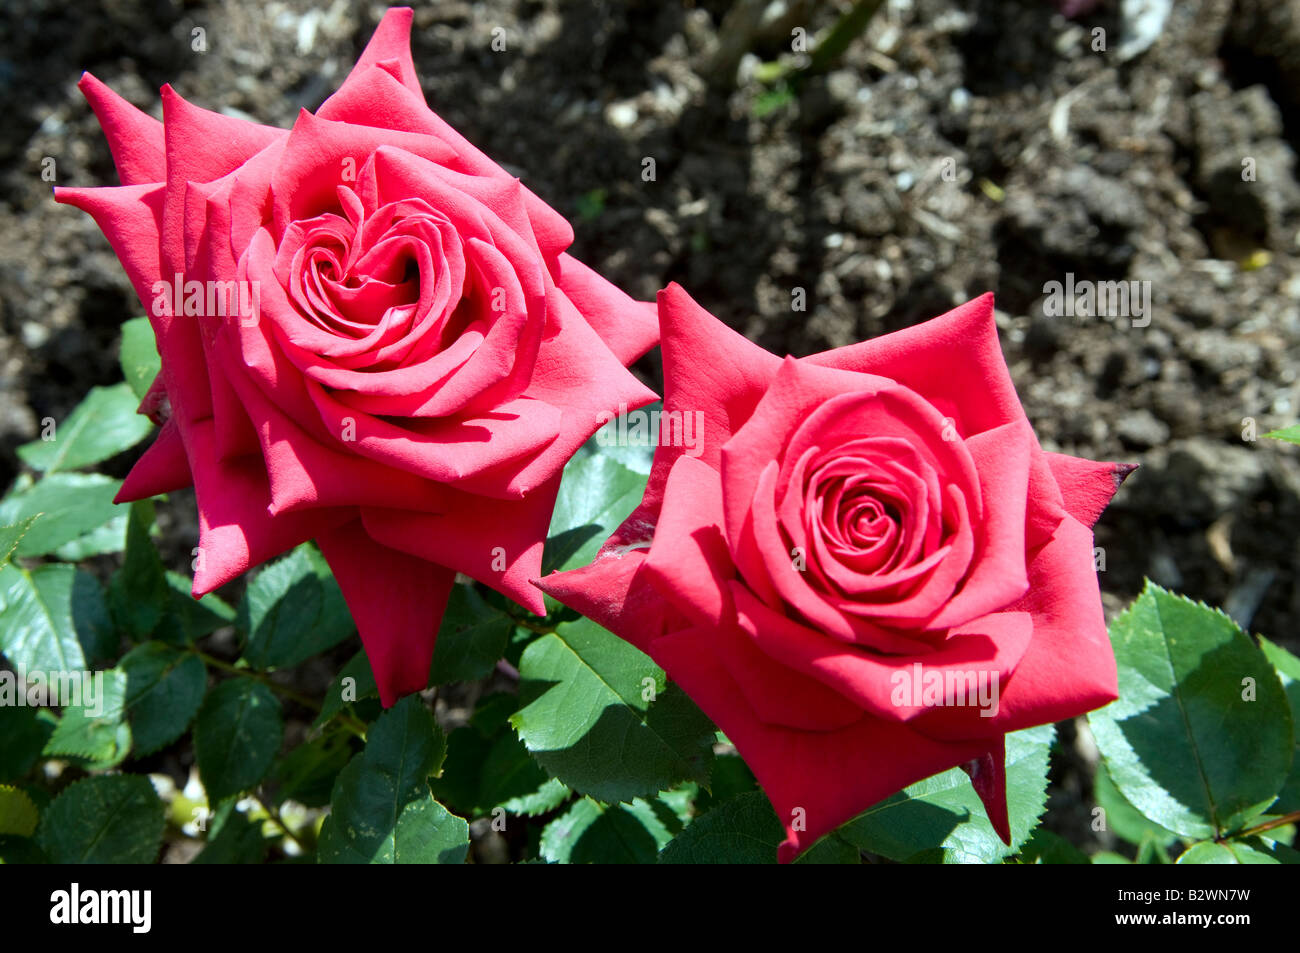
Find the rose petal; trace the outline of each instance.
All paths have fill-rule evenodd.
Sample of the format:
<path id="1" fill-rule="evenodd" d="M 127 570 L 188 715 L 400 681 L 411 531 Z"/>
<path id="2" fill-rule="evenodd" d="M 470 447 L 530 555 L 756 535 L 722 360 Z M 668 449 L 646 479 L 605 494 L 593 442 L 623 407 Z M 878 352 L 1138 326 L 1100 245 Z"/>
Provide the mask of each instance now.
<path id="1" fill-rule="evenodd" d="M 1049 452 L 1044 455 L 1059 488 L 1063 505 L 1070 516 L 1086 527 L 1092 527 L 1125 479 L 1136 469 L 1136 465 L 1115 463 L 1095 462 L 1063 454 Z"/>
<path id="2" fill-rule="evenodd" d="M 131 469 L 114 499 L 115 503 L 133 502 L 172 492 L 192 485 L 192 480 L 182 438 L 175 422 L 169 419 L 162 426 L 153 442 Z"/>
<path id="3" fill-rule="evenodd" d="M 329 563 L 355 621 L 384 706 L 389 707 L 402 695 L 423 690 L 428 682 L 437 633 L 455 577 L 453 571 L 378 544 L 369 537 L 358 519 L 319 535 L 320 550 Z"/>
<path id="4" fill-rule="evenodd" d="M 988 744 L 935 741 L 902 724 L 867 716 L 837 731 L 811 732 L 771 725 L 759 719 L 717 655 L 688 635 L 660 638 L 654 645 L 653 657 L 723 731 L 759 780 L 787 834 L 777 856 L 786 864 L 821 837 L 889 795 L 914 782 L 982 755 Z"/>
<path id="5" fill-rule="evenodd" d="M 78 87 L 91 106 L 107 140 L 121 182 L 124 186 L 162 182 L 166 174 L 164 151 L 164 136 L 162 123 L 136 108 L 87 71 L 78 82 Z"/>
<path id="6" fill-rule="evenodd" d="M 726 583 L 734 577 L 734 570 L 721 529 L 722 507 L 721 479 L 716 471 L 690 457 L 680 457 L 674 466 L 666 486 L 663 507 L 644 568 L 645 578 L 694 623 L 701 626 L 716 626 L 731 623 L 735 612 Z"/>
<path id="7" fill-rule="evenodd" d="M 440 513 L 428 514 L 386 507 L 363 507 L 362 514 L 368 533 L 386 545 L 443 564 L 491 586 L 539 616 L 547 612 L 541 593 L 531 583 L 540 574 L 544 543 L 559 486 L 559 475 L 520 500 L 496 500 L 445 490 L 445 507 Z"/>
<path id="8" fill-rule="evenodd" d="M 586 318 L 589 323 L 622 364 L 630 365 L 659 342 L 658 312 L 655 303 L 635 301 L 602 276 L 565 252 L 559 256 L 559 274 L 555 280 L 560 289 Z"/>

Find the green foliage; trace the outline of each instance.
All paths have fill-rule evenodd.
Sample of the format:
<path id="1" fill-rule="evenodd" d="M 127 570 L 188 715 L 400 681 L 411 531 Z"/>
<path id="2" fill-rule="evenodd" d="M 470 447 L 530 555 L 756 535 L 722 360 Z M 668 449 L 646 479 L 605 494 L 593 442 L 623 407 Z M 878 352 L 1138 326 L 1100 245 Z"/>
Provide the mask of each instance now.
<path id="1" fill-rule="evenodd" d="M 124 672 L 114 669 L 97 673 L 92 678 L 78 678 L 83 683 L 76 704 L 65 704 L 62 715 L 44 750 L 44 754 L 76 758 L 96 769 L 105 769 L 117 766 L 126 758 L 131 749 L 132 735 L 125 718 L 127 678 Z"/>
<path id="2" fill-rule="evenodd" d="M 54 863 L 148 863 L 155 859 L 164 829 L 164 808 L 148 779 L 137 775 L 94 776 L 75 783 L 61 792 L 43 813 L 37 839 L 45 855 Z"/>
<path id="3" fill-rule="evenodd" d="M 645 654 L 586 619 L 563 625 L 531 643 L 521 659 L 520 709 L 510 720 L 533 755 L 553 775 L 575 790 L 613 803 L 655 793 L 685 779 L 707 782 L 712 753 L 713 726 L 678 688 L 666 686 L 666 676 Z"/>
<path id="4" fill-rule="evenodd" d="M 210 821 L 206 845 L 192 862 L 196 864 L 247 864 L 260 862 L 267 848 L 261 825 L 236 809 L 233 801 L 229 801 L 220 808 Z"/>
<path id="5" fill-rule="evenodd" d="M 39 820 L 39 811 L 25 791 L 8 785 L 0 785 L 0 836 L 30 837 L 35 831 Z"/>
<path id="6" fill-rule="evenodd" d="M 1203 841 L 1192 846 L 1178 858 L 1177 864 L 1294 864 L 1300 861 L 1300 854 L 1284 845 L 1269 845 L 1256 836 L 1223 842 Z"/>
<path id="7" fill-rule="evenodd" d="M 582 221 L 593 221 L 601 215 L 605 208 L 607 197 L 607 190 L 603 188 L 595 188 L 578 197 L 575 203 L 577 215 Z"/>
<path id="8" fill-rule="evenodd" d="M 134 640 L 148 639 L 162 623 L 169 602 L 169 586 L 161 559 L 150 537 L 155 518 L 154 506 L 150 500 L 131 503 L 122 568 L 114 574 L 109 587 L 110 603 L 115 622 Z"/>
<path id="9" fill-rule="evenodd" d="M 143 440 L 153 427 L 149 419 L 137 413 L 140 399 L 125 382 L 108 387 L 95 387 L 64 421 L 57 424 L 49 435 L 50 439 L 40 439 L 20 446 L 17 451 L 19 458 L 34 469 L 50 474 L 89 466 L 107 459 Z"/>
<path id="10" fill-rule="evenodd" d="M 364 651 L 360 651 L 343 667 L 326 692 L 320 715 L 316 720 L 314 727 L 320 728 L 347 706 L 357 701 L 378 697 L 378 691 L 370 665 Z"/>
<path id="11" fill-rule="evenodd" d="M 1260 637 L 1259 644 L 1266 657 L 1275 668 L 1283 685 L 1292 717 L 1293 728 L 1300 725 L 1300 659 L 1285 649 L 1266 639 Z M 1287 813 L 1300 810 L 1300 730 L 1296 730 L 1291 767 L 1277 800 L 1270 810 L 1276 813 Z"/>
<path id="12" fill-rule="evenodd" d="M 612 441 L 619 425 L 617 419 L 606 425 L 603 432 L 579 450 L 566 466 L 556 503 L 543 556 L 542 575 L 589 564 L 604 541 L 627 517 L 641 500 L 649 470 L 644 464 L 644 448 L 632 447 L 601 446 L 596 439 Z"/>
<path id="13" fill-rule="evenodd" d="M 981 802 L 965 772 L 957 767 L 912 785 L 869 809 L 839 830 L 844 840 L 862 849 L 900 862 L 939 847 L 943 863 L 994 863 L 1014 852 L 1025 842 L 1044 809 L 1046 801 L 1046 774 L 1054 730 L 1050 725 L 1014 733 L 1006 737 L 1006 784 L 1012 846 L 1003 843 L 989 822 Z"/>
<path id="14" fill-rule="evenodd" d="M 1035 864 L 1086 864 L 1091 863 L 1087 855 L 1064 838 L 1043 827 L 1038 827 L 1020 850 L 1019 858 L 1022 863 Z"/>
<path id="15" fill-rule="evenodd" d="M 1289 427 L 1270 432 L 1263 435 L 1268 438 L 1272 438 L 1281 440 L 1296 444 L 1300 444 L 1300 425 L 1294 425 Z"/>
<path id="16" fill-rule="evenodd" d="M 1175 834 L 1146 817 L 1124 798 L 1111 781 L 1105 765 L 1101 763 L 1098 767 L 1094 783 L 1094 796 L 1106 829 L 1137 847 L 1137 857 L 1144 862 L 1154 857 L 1166 863 L 1170 862 L 1168 850 L 1176 840 Z"/>
<path id="17" fill-rule="evenodd" d="M 654 863 L 657 855 L 657 845 L 654 836 L 625 805 L 602 805 L 587 797 L 575 803 L 564 815 L 550 823 L 541 834 L 540 855 L 551 863 Z"/>
<path id="18" fill-rule="evenodd" d="M 1109 774 L 1121 794 L 1142 814 L 1175 833 L 1196 838 L 1213 838 L 1239 830 L 1276 800 L 1293 758 L 1292 718 L 1279 678 L 1263 652 L 1225 615 L 1150 584 L 1110 629 L 1119 669 L 1119 700 L 1088 717 Z"/>
<path id="19" fill-rule="evenodd" d="M 440 685 L 458 681 L 474 681 L 485 678 L 505 652 L 507 641 L 516 623 L 506 612 L 491 605 L 471 586 L 454 585 L 437 639 L 430 680 L 431 684 Z"/>
<path id="20" fill-rule="evenodd" d="M 0 746 L 0 783 L 18 782 L 26 777 L 41 754 L 49 737 L 53 731 L 58 720 L 48 709 L 10 704 L 0 705 L 0 737 L 5 740 Z"/>
<path id="21" fill-rule="evenodd" d="M 119 523 L 120 529 L 106 534 L 96 534 L 97 530 L 114 521 L 120 514 L 113 501 L 121 482 L 99 474 L 55 473 L 36 482 L 22 477 L 0 503 L 0 525 L 20 524 L 37 515 L 42 517 L 29 527 L 12 552 L 16 557 L 32 557 L 55 553 L 63 556 L 65 547 L 75 546 L 77 559 L 102 552 L 114 552 L 122 549 L 125 521 Z"/>
<path id="22" fill-rule="evenodd" d="M 265 777 L 281 744 L 282 730 L 280 703 L 268 686 L 247 677 L 236 677 L 223 682 L 208 694 L 197 714 L 194 731 L 195 754 L 201 777 L 211 803 L 216 803 L 227 797 L 250 789 Z"/>
<path id="23" fill-rule="evenodd" d="M 152 328 L 147 317 L 138 317 L 124 322 L 122 326 L 122 337 L 119 358 L 125 381 L 138 401 L 143 399 L 161 368 L 161 360 L 158 353 Z"/>
<path id="24" fill-rule="evenodd" d="M 353 758 L 339 776 L 331 800 L 332 811 L 321 832 L 319 856 L 323 863 L 463 863 L 468 847 L 468 824 L 433 799 L 427 779 L 441 767 L 447 743 L 428 710 L 414 697 L 408 696 L 379 718 L 368 733 L 365 751 Z"/>
<path id="25" fill-rule="evenodd" d="M 202 703 L 207 683 L 206 669 L 197 655 L 160 642 L 148 642 L 133 649 L 124 656 L 119 664 L 127 679 L 125 706 L 132 729 L 137 754 L 142 755 L 154 752 L 173 742 L 185 733 Z"/>
<path id="26" fill-rule="evenodd" d="M 242 656 L 255 668 L 261 670 L 292 667 L 336 645 L 354 631 L 341 592 L 315 547 L 304 544 L 283 558 L 269 564 L 254 576 L 239 607 L 237 625 L 247 636 Z"/>
<path id="27" fill-rule="evenodd" d="M 103 628 L 107 623 L 107 612 L 102 591 L 93 577 L 69 565 L 47 564 L 28 570 L 9 563 L 0 570 L 0 650 L 11 663 L 28 671 L 55 672 L 79 671 L 87 667 L 83 643 L 99 644 Z"/>
<path id="28" fill-rule="evenodd" d="M 725 801 L 690 824 L 659 856 L 659 863 L 701 864 L 724 863 L 775 863 L 778 846 L 784 838 L 784 831 L 767 798 L 758 792 L 750 792 Z"/>
<path id="29" fill-rule="evenodd" d="M 19 543 L 40 515 L 31 515 L 14 525 L 0 526 L 0 567 L 7 563 Z"/>

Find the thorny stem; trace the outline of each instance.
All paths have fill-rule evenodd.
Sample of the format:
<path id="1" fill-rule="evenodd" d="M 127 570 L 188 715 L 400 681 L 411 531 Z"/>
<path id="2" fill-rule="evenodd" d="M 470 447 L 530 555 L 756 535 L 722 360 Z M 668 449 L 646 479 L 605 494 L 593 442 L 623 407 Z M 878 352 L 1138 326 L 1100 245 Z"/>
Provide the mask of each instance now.
<path id="1" fill-rule="evenodd" d="M 320 703 L 309 697 L 276 682 L 265 675 L 249 669 L 243 669 L 200 651 L 197 655 L 205 664 L 222 671 L 251 678 L 265 685 L 274 692 L 305 707 L 319 715 L 322 710 Z M 365 739 L 366 725 L 357 718 L 341 712 L 333 716 L 341 725 L 361 739 Z"/>
<path id="2" fill-rule="evenodd" d="M 284 832 L 285 836 L 295 844 L 299 850 L 305 854 L 309 852 L 295 833 L 289 828 L 280 815 L 278 808 L 274 808 L 263 801 L 260 795 L 254 794 L 253 798 L 267 815 L 272 822 Z"/>
<path id="3" fill-rule="evenodd" d="M 320 704 L 314 700 L 294 690 L 275 682 L 263 673 L 256 672 L 250 669 L 243 669 L 201 651 L 196 653 L 203 662 L 212 667 L 232 674 L 236 674 L 251 678 L 262 683 L 275 692 L 319 714 L 321 710 Z"/>
<path id="4" fill-rule="evenodd" d="M 1247 837 L 1290 824 L 1300 823 L 1300 809 L 1273 818 L 1267 821 L 1239 832 L 1235 837 Z M 1215 840 L 1221 842 L 1227 836 L 1221 836 Z"/>

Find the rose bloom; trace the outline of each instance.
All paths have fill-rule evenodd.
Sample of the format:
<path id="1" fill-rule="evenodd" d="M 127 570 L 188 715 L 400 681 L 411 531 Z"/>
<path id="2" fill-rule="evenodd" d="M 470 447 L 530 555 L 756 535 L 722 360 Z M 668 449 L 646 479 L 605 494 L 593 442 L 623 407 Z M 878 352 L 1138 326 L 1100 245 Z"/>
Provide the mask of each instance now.
<path id="1" fill-rule="evenodd" d="M 799 360 L 777 358 L 730 330 L 673 285 L 659 295 L 666 412 L 703 412 L 703 449 L 696 458 L 673 446 L 658 446 L 644 500 L 586 567 L 544 578 L 541 587 L 648 653 L 711 717 L 751 767 L 787 830 L 778 855 L 787 862 L 821 836 L 908 784 L 958 765 L 967 769 L 998 833 L 1009 843 L 1003 737 L 1009 732 L 1074 716 L 1116 699 L 1117 675 L 1099 600 L 1091 527 L 1130 468 L 1042 451 L 1017 398 L 996 335 L 991 294 L 909 329 Z"/>
<path id="2" fill-rule="evenodd" d="M 200 109 L 164 86 L 160 124 L 86 74 L 80 84 L 105 130 L 122 183 L 117 188 L 57 189 L 55 197 L 95 216 L 148 310 L 163 368 L 141 409 L 162 424 L 160 434 L 126 480 L 118 500 L 139 499 L 194 484 L 201 526 L 193 595 L 209 593 L 251 567 L 315 538 L 350 605 L 385 704 L 425 687 L 438 625 L 457 571 L 470 575 L 538 613 L 545 607 L 530 579 L 536 578 L 563 464 L 595 430 L 600 413 L 655 399 L 626 369 L 658 337 L 653 305 L 635 302 L 566 253 L 574 234 L 565 220 L 443 122 L 424 102 L 409 51 L 410 9 L 388 11 L 345 84 L 314 115 L 303 110 L 289 132 Z"/>

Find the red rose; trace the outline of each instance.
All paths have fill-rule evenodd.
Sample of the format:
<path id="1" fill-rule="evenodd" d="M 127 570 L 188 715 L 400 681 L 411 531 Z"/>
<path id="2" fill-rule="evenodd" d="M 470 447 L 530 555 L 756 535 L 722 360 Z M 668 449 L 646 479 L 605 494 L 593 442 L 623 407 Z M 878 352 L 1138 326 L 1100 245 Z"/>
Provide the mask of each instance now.
<path id="1" fill-rule="evenodd" d="M 1130 468 L 1042 451 L 1019 402 L 1000 351 L 989 294 L 929 322 L 858 345 L 784 362 L 726 328 L 673 285 L 659 295 L 667 412 L 703 413 L 702 451 L 695 458 L 676 446 L 659 446 L 644 500 L 587 567 L 542 579 L 541 587 L 647 652 L 713 718 L 754 771 L 787 829 L 780 857 L 787 862 L 821 836 L 902 787 L 958 764 L 969 770 L 996 829 L 1008 841 L 1004 754 L 1005 733 L 1078 715 L 1116 698 L 1116 671 L 1099 599 L 1091 527 Z"/>
<path id="2" fill-rule="evenodd" d="M 424 103 L 409 51 L 410 9 L 389 10 L 346 82 L 314 115 L 303 111 L 290 132 L 198 109 L 164 86 L 162 124 L 141 113 L 87 74 L 80 82 L 106 133 L 123 184 L 118 188 L 56 189 L 56 198 L 91 213 L 104 231 L 148 310 L 162 356 L 162 374 L 142 409 L 163 424 L 158 438 L 127 479 L 119 500 L 139 499 L 194 483 L 201 526 L 193 594 L 200 596 L 292 546 L 314 537 L 333 568 L 360 631 L 385 704 L 426 684 L 435 635 L 456 571 L 481 580 L 537 612 L 545 607 L 529 580 L 536 576 L 563 464 L 594 431 L 599 413 L 655 397 L 624 368 L 657 340 L 652 305 L 634 302 L 564 252 L 574 237 L 566 221 L 439 119 Z"/>

